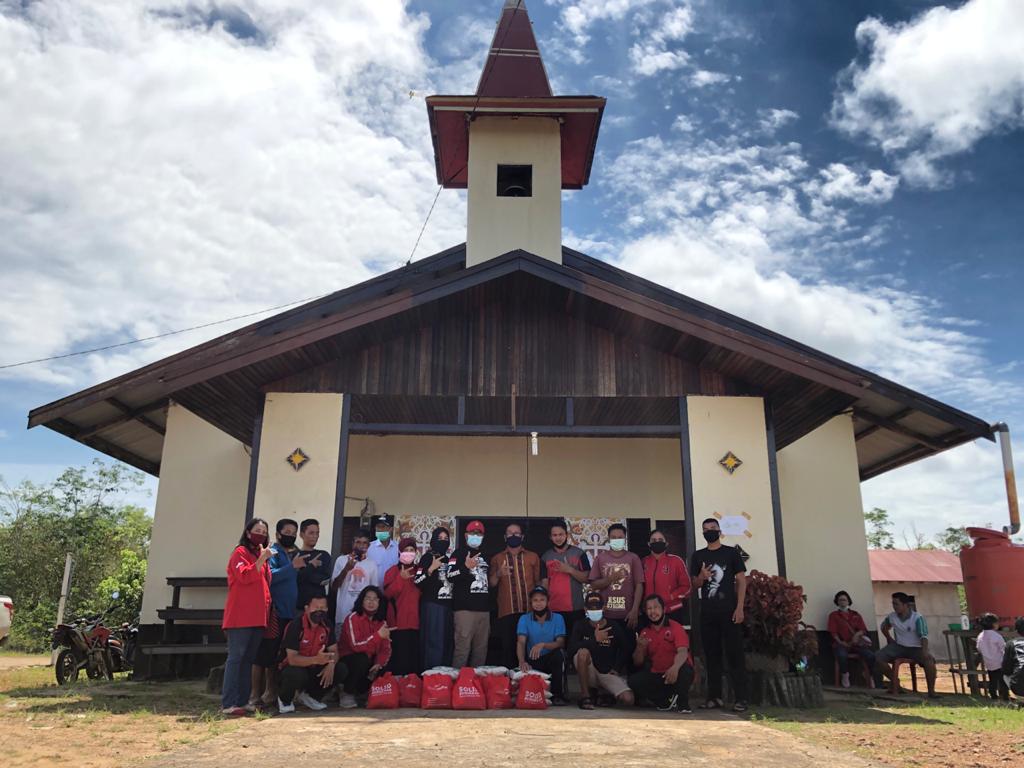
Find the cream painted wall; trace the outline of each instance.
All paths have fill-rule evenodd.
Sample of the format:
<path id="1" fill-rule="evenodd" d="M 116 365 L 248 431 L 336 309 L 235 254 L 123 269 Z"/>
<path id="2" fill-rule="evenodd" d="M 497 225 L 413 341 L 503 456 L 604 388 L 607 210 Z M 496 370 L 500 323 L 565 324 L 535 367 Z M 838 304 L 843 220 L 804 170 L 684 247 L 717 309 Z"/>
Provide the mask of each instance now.
<path id="1" fill-rule="evenodd" d="M 778 570 L 775 542 L 763 399 L 750 397 L 716 397 L 694 396 L 687 398 L 695 515 L 698 526 L 700 521 L 717 513 L 723 517 L 739 517 L 746 525 L 748 535 L 726 535 L 723 540 L 726 544 L 738 544 L 751 555 L 746 568 L 776 575 Z M 718 462 L 729 450 L 744 463 L 731 476 Z"/>
<path id="2" fill-rule="evenodd" d="M 529 438 L 497 437 L 355 436 L 351 437 L 346 495 L 371 498 L 378 513 L 467 516 L 527 516 L 561 516 L 683 518 L 678 441 L 673 439 L 540 438 L 538 457 L 529 456 Z M 361 502 L 348 502 L 345 514 L 357 515 Z"/>
<path id="3" fill-rule="evenodd" d="M 554 119 L 535 117 L 508 118 L 484 116 L 473 121 L 469 132 L 467 268 L 512 250 L 519 248 L 561 264 L 561 187 L 560 126 Z M 533 165 L 532 197 L 497 197 L 497 164 Z"/>
<path id="4" fill-rule="evenodd" d="M 960 624 L 960 604 L 956 584 L 940 583 L 877 582 L 873 584 L 873 608 L 865 607 L 861 610 L 867 621 L 867 614 L 873 611 L 879 626 L 884 618 L 892 612 L 891 595 L 895 592 L 902 592 L 914 596 L 917 611 L 925 617 L 929 628 L 930 650 L 937 659 L 944 660 L 949 657 L 943 633 L 951 623 Z"/>
<path id="5" fill-rule="evenodd" d="M 808 598 L 803 619 L 821 629 L 825 629 L 828 614 L 833 610 L 832 597 L 840 589 L 848 590 L 869 627 L 873 630 L 873 610 L 868 606 L 872 590 L 868 560 L 856 449 L 851 415 L 839 415 L 778 453 L 784 541 L 788 578 L 803 586 Z"/>
<path id="6" fill-rule="evenodd" d="M 172 589 L 165 584 L 167 576 L 224 576 L 229 555 L 243 528 L 250 461 L 246 446 L 173 402 L 168 411 L 147 576 L 143 599 L 142 624 L 158 623 L 156 610 L 171 605 Z M 222 608 L 224 600 L 224 590 L 183 589 L 180 606 L 196 608 Z"/>
<path id="7" fill-rule="evenodd" d="M 271 527 L 271 537 L 277 521 L 284 516 L 298 521 L 311 517 L 320 521 L 320 549 L 331 550 L 342 406 L 342 394 L 271 393 L 266 396 L 261 436 L 254 509 L 254 516 L 265 518 Z M 294 470 L 286 459 L 298 447 L 311 459 L 298 471 Z"/>

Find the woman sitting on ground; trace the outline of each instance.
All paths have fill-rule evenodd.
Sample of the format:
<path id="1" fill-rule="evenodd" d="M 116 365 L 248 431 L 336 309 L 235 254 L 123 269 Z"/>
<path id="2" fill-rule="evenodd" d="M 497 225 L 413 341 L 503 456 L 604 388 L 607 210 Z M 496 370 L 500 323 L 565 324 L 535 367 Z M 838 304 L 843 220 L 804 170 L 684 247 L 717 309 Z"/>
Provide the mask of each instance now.
<path id="1" fill-rule="evenodd" d="M 834 597 L 834 604 L 838 607 L 829 615 L 828 629 L 833 641 L 833 650 L 841 675 L 841 683 L 844 688 L 850 688 L 849 665 L 849 657 L 851 653 L 857 656 L 865 662 L 868 670 L 874 670 L 875 656 L 866 625 L 861 615 L 852 608 L 852 600 L 848 592 L 841 590 Z M 872 681 L 870 677 L 865 683 L 872 687 Z"/>
<path id="2" fill-rule="evenodd" d="M 372 681 L 389 662 L 392 650 L 389 631 L 386 621 L 386 606 L 383 592 L 377 587 L 372 585 L 363 589 L 357 598 L 353 610 L 344 621 L 338 644 L 341 662 L 345 664 L 347 672 L 343 693 L 340 697 L 339 703 L 342 708 L 352 708 L 358 705 L 357 698 L 364 700 Z"/>

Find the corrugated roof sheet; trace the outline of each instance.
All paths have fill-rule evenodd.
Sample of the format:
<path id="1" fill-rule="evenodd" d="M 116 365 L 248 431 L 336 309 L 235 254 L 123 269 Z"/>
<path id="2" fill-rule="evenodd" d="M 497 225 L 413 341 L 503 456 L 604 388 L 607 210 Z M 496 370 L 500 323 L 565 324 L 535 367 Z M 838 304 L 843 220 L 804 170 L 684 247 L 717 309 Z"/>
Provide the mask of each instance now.
<path id="1" fill-rule="evenodd" d="M 916 550 L 912 551 L 894 550 L 868 550 L 871 578 L 873 582 L 963 583 L 963 579 L 959 557 L 949 552 L 938 550 Z"/>

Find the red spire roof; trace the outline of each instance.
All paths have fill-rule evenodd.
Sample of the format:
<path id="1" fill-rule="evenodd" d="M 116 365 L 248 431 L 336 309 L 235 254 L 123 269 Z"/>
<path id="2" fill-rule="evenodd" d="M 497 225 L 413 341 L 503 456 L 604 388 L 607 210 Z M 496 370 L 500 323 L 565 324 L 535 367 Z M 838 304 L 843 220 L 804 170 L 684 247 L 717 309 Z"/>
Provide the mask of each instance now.
<path id="1" fill-rule="evenodd" d="M 552 93 L 524 0 L 506 0 L 495 33 L 476 92 L 477 97 L 551 97 Z"/>

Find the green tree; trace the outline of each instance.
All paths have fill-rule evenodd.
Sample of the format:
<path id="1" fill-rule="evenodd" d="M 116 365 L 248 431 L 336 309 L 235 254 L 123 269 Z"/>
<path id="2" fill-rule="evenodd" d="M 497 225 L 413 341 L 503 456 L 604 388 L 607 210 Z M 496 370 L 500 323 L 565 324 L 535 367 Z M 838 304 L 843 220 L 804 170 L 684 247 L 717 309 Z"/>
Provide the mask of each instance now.
<path id="1" fill-rule="evenodd" d="M 957 554 L 964 548 L 971 546 L 971 541 L 964 528 L 960 527 L 948 527 L 936 536 L 936 545 L 941 549 Z"/>
<path id="2" fill-rule="evenodd" d="M 69 617 L 105 608 L 114 589 L 132 597 L 141 588 L 151 532 L 151 521 L 142 508 L 126 503 L 125 494 L 143 484 L 143 474 L 123 466 L 94 461 L 91 467 L 68 468 L 52 483 L 41 485 L 26 481 L 13 488 L 0 484 L 0 591 L 11 596 L 17 606 L 10 640 L 12 647 L 36 651 L 48 648 L 48 630 L 55 622 L 66 553 L 72 554 L 75 564 L 65 616 Z M 134 603 L 125 603 L 121 611 L 138 610 Z M 125 582 L 125 591 L 112 584 Z"/>
<path id="3" fill-rule="evenodd" d="M 868 548 L 874 549 L 894 549 L 894 537 L 890 530 L 893 524 L 888 512 L 884 509 L 876 507 L 864 512 Z"/>

